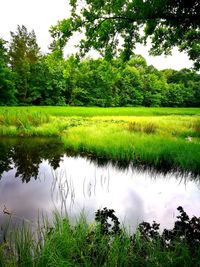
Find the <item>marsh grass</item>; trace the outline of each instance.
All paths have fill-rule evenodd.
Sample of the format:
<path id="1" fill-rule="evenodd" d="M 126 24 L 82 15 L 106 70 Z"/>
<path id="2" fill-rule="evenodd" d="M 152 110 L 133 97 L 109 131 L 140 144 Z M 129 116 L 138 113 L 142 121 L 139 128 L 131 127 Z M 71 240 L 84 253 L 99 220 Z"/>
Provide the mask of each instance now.
<path id="1" fill-rule="evenodd" d="M 63 140 L 66 148 L 79 153 L 88 153 L 98 157 L 104 157 L 107 159 L 131 161 L 137 164 L 144 164 L 158 168 L 171 169 L 200 173 L 200 122 L 199 117 L 200 109 L 160 108 L 94 108 L 72 107 L 5 107 L 0 110 L 0 136 L 17 136 L 30 137 L 37 136 L 48 137 L 52 136 L 59 137 Z"/>
<path id="2" fill-rule="evenodd" d="M 152 139 L 152 135 L 141 132 L 131 132 L 125 128 L 123 131 L 119 125 L 102 125 L 93 125 L 85 127 L 84 126 L 80 127 L 72 128 L 68 131 L 67 135 L 62 137 L 62 141 L 64 142 L 65 146 L 75 151 L 85 154 L 90 153 L 97 157 L 103 157 L 107 159 L 113 159 L 123 161 L 128 161 L 137 164 L 145 165 L 165 170 L 175 170 L 189 172 L 191 171 L 199 175 L 200 157 L 200 143 L 189 142 L 184 139 L 179 138 L 175 138 L 171 136 L 165 135 L 154 134 Z"/>
<path id="3" fill-rule="evenodd" d="M 147 267 L 162 266 L 198 267 L 200 258 L 200 249 L 198 243 L 199 226 L 200 222 L 198 218 L 194 217 L 191 219 L 187 218 L 187 214 L 182 210 L 180 215 L 172 230 L 164 230 L 163 233 L 159 232 L 159 225 L 155 223 L 151 224 L 144 222 L 138 225 L 138 228 L 134 234 L 129 233 L 119 222 L 117 217 L 113 214 L 114 210 L 105 209 L 96 211 L 95 222 L 88 224 L 86 217 L 83 213 L 77 219 L 76 223 L 72 224 L 67 216 L 63 218 L 58 214 L 54 214 L 54 220 L 53 224 L 46 224 L 39 229 L 41 238 L 36 240 L 31 229 L 24 226 L 19 231 L 15 230 L 10 243 L 6 242 L 0 245 L 0 266 L 5 267 L 45 267 L 49 266 L 54 267 L 74 266 L 81 267 L 95 266 L 99 267 L 106 266 L 113 267 L 118 266 L 131 267 L 129 266 Z M 110 218 L 114 224 L 108 223 Z M 195 219 L 195 229 L 192 225 Z"/>
<path id="4" fill-rule="evenodd" d="M 0 135 L 3 136 L 55 136 L 59 136 L 62 131 L 68 127 L 67 122 L 61 118 L 53 118 L 44 112 L 30 112 L 30 110 L 26 110 L 22 111 L 23 110 L 16 111 L 12 110 L 12 111 L 5 110 L 4 112 L 0 112 Z"/>
<path id="5" fill-rule="evenodd" d="M 200 137 L 200 119 L 199 119 L 195 121 L 193 127 L 195 131 L 196 132 L 198 137 Z"/>
<path id="6" fill-rule="evenodd" d="M 132 122 L 128 123 L 128 130 L 132 132 L 132 131 L 135 132 L 143 132 L 147 134 L 152 134 L 156 133 L 157 127 L 157 125 L 155 123 L 151 122 L 145 123 L 147 124 L 143 124 L 136 122 Z"/>
<path id="7" fill-rule="evenodd" d="M 9 112 L 9 110 L 5 110 L 5 111 L 0 113 L 0 123 L 1 125 L 10 126 L 15 126 L 18 128 L 22 127 L 23 128 L 27 128 L 31 126 L 37 127 L 42 124 L 47 123 L 50 121 L 50 118 L 48 114 L 40 112 L 30 112 L 27 110 L 23 111 Z"/>
<path id="8" fill-rule="evenodd" d="M 21 111 L 23 110 L 13 111 L 6 110 L 2 112 L 0 112 L 0 135 L 5 136 L 28 136 L 32 135 L 34 136 L 35 129 L 37 129 L 42 126 L 50 123 L 50 117 L 48 114 L 39 112 L 32 112 L 32 113 L 27 110 Z"/>
<path id="9" fill-rule="evenodd" d="M 123 116 L 168 116 L 177 115 L 186 116 L 186 115 L 190 116 L 194 115 L 196 116 L 200 116 L 200 108 L 158 108 L 134 107 L 118 107 L 112 108 L 90 107 L 73 107 L 67 106 L 63 107 L 39 106 L 31 106 L 29 107 L 1 107 L 0 113 L 4 111 L 15 112 L 21 111 L 22 112 L 26 111 L 33 112 L 44 112 L 48 114 L 48 115 L 61 117 L 66 116 L 70 117 L 73 116 L 88 117 L 105 116 L 116 116 L 114 117 Z"/>

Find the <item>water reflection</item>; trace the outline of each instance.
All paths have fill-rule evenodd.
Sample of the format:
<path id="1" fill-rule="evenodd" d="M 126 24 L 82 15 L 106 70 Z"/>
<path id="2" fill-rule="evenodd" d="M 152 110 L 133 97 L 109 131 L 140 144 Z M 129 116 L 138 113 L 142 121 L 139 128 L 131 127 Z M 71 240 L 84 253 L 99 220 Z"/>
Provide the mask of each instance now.
<path id="1" fill-rule="evenodd" d="M 64 201 L 67 211 L 73 216 L 77 216 L 83 208 L 87 212 L 88 218 L 93 219 L 94 212 L 99 208 L 108 207 L 115 209 L 118 217 L 127 224 L 134 227 L 143 220 L 148 221 L 156 220 L 166 227 L 171 227 L 176 215 L 176 208 L 182 204 L 189 215 L 200 214 L 200 204 L 198 183 L 191 180 L 183 180 L 182 177 L 175 177 L 173 173 L 169 173 L 165 176 L 161 174 L 155 177 L 147 171 L 140 172 L 136 169 L 129 168 L 125 171 L 116 169 L 111 165 L 104 167 L 96 167 L 96 165 L 81 158 L 74 159 L 65 157 L 60 169 L 56 170 L 54 174 L 54 182 L 58 185 L 62 192 L 62 199 L 68 199 Z M 78 163 L 79 168 L 76 167 Z"/>
<path id="2" fill-rule="evenodd" d="M 22 181 L 28 183 L 31 178 L 37 179 L 39 170 L 39 166 L 43 160 L 48 160 L 50 166 L 54 169 L 58 168 L 62 157 L 64 155 L 64 151 L 63 144 L 58 140 L 53 139 L 53 140 L 49 139 L 49 140 L 39 138 L 29 139 L 8 139 L 6 138 L 1 140 L 0 145 L 0 180 L 4 171 L 6 172 L 12 169 L 14 164 L 15 171 L 15 177 L 20 177 Z"/>
<path id="3" fill-rule="evenodd" d="M 177 173 L 167 173 L 166 175 L 142 169 L 137 169 L 132 166 L 125 166 L 118 168 L 107 162 L 102 163 L 97 165 L 94 161 L 80 157 L 72 157 L 72 154 L 66 156 L 62 143 L 58 140 L 30 139 L 32 140 L 20 139 L 6 139 L 0 141 L 0 172 L 1 176 L 0 185 L 0 221 L 8 220 L 8 215 L 3 213 L 4 205 L 12 214 L 13 220 L 21 221 L 22 218 L 32 221 L 37 220 L 38 212 L 46 214 L 50 216 L 55 209 L 64 213 L 68 213 L 72 218 L 76 218 L 84 209 L 89 220 L 93 220 L 95 211 L 100 208 L 106 207 L 114 209 L 118 217 L 127 224 L 134 227 L 143 220 L 148 221 L 155 220 L 159 222 L 165 227 L 170 227 L 175 219 L 176 213 L 176 208 L 181 205 L 189 215 L 200 216 L 200 204 L 199 179 L 194 180 L 191 175 L 181 176 Z"/>
<path id="4" fill-rule="evenodd" d="M 91 154 L 79 154 L 73 151 L 67 150 L 65 149 L 63 144 L 59 139 L 33 138 L 1 138 L 0 143 L 0 180 L 2 177 L 3 172 L 7 172 L 15 167 L 16 171 L 15 176 L 21 178 L 22 182 L 28 183 L 32 178 L 37 179 L 39 170 L 39 166 L 43 160 L 48 160 L 49 165 L 55 170 L 59 167 L 63 156 L 66 155 L 70 157 L 75 157 L 80 156 L 85 158 L 99 167 L 106 167 L 111 165 L 115 168 L 120 170 L 135 169 L 139 172 L 147 171 L 154 178 L 161 173 L 165 175 L 169 173 L 169 169 L 166 165 L 156 169 L 146 165 L 135 166 L 134 164 L 128 161 L 121 161 L 111 160 L 102 157 L 98 157 L 98 158 Z M 174 169 L 174 174 L 178 177 L 194 179 L 198 180 L 200 176 L 190 173 L 181 173 Z"/>

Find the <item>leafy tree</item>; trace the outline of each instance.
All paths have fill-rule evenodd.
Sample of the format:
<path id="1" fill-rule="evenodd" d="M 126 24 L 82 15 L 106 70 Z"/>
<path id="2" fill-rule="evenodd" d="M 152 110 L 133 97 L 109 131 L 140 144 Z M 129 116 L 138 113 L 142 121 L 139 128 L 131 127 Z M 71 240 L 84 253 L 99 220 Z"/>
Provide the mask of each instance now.
<path id="1" fill-rule="evenodd" d="M 161 106 L 162 99 L 163 81 L 158 78 L 155 73 L 149 73 L 144 76 L 144 81 L 143 85 L 144 97 L 143 105 L 146 106 Z"/>
<path id="2" fill-rule="evenodd" d="M 142 105 L 143 100 L 142 87 L 142 82 L 139 71 L 133 65 L 133 60 L 130 60 L 126 66 L 122 71 L 121 77 L 120 96 L 120 105 L 123 106 L 127 106 Z"/>
<path id="3" fill-rule="evenodd" d="M 169 84 L 177 84 L 182 86 L 182 92 L 180 92 L 182 97 L 183 97 L 183 106 L 196 106 L 196 107 L 200 106 L 200 75 L 197 73 L 188 69 L 183 69 L 179 71 L 171 70 L 163 70 L 162 72 L 165 76 Z M 172 106 L 171 99 L 169 103 L 171 103 Z M 173 86 L 170 86 L 171 89 Z"/>
<path id="4" fill-rule="evenodd" d="M 20 103 L 31 103 L 32 101 L 31 95 L 33 88 L 31 88 L 30 80 L 33 80 L 31 76 L 35 73 L 34 69 L 36 64 L 40 57 L 38 44 L 37 44 L 35 32 L 33 31 L 29 33 L 26 27 L 18 25 L 16 33 L 11 32 L 11 39 L 9 55 L 10 59 L 10 63 L 12 70 L 15 75 L 15 84 L 17 91 L 17 96 Z"/>
<path id="5" fill-rule="evenodd" d="M 178 84 L 170 83 L 168 86 L 168 91 L 167 95 L 168 101 L 168 106 L 173 107 L 180 107 L 184 106 L 184 101 L 182 91 L 183 93 L 184 87 L 182 84 Z"/>
<path id="6" fill-rule="evenodd" d="M 97 66 L 98 67 L 94 68 L 96 77 L 97 86 L 96 95 L 95 99 L 99 102 L 98 106 L 114 106 L 118 105 L 119 100 L 118 98 L 119 88 L 117 88 L 116 84 L 119 79 L 120 79 L 121 75 L 119 69 L 118 70 L 110 63 L 105 60 L 99 60 L 95 62 L 97 62 Z M 101 99 L 101 103 L 99 100 L 100 99 Z"/>
<path id="7" fill-rule="evenodd" d="M 115 82 L 119 79 L 119 71 L 110 63 L 106 61 L 101 59 L 95 60 L 89 59 L 91 60 L 87 59 L 80 62 L 76 71 L 76 75 L 71 76 L 75 78 L 73 85 L 74 87 L 72 91 L 72 100 L 71 104 L 75 105 L 102 106 L 113 106 L 118 105 L 118 89 Z"/>
<path id="8" fill-rule="evenodd" d="M 64 92 L 66 88 L 66 82 L 64 78 L 64 67 L 65 67 L 64 63 L 64 59 L 58 58 L 56 57 L 58 56 L 53 53 L 51 53 L 43 58 L 43 64 L 45 72 L 45 78 L 44 87 L 42 91 L 42 104 L 49 105 L 65 105 L 66 101 L 65 102 Z"/>
<path id="9" fill-rule="evenodd" d="M 65 62 L 64 65 L 63 76 L 65 80 L 66 84 L 65 90 L 64 90 L 63 94 L 65 98 L 66 103 L 74 105 L 74 104 L 83 105 L 83 103 L 75 103 L 76 101 L 76 95 L 79 95 L 78 91 L 79 89 L 77 88 L 76 90 L 77 82 L 79 79 L 80 75 L 79 68 L 80 64 L 79 60 L 75 57 L 74 56 L 70 56 Z M 85 94 L 85 92 L 82 93 Z"/>
<path id="10" fill-rule="evenodd" d="M 2 39 L 0 37 L 0 105 L 11 105 L 16 103 L 15 94 L 15 90 L 12 72 L 8 66 L 8 61 L 7 50 L 5 46 L 6 42 Z"/>
<path id="11" fill-rule="evenodd" d="M 76 32 L 83 32 L 84 36 L 80 43 L 80 48 L 81 54 L 85 54 L 92 47 L 108 58 L 119 52 L 121 47 L 122 53 L 124 59 L 129 59 L 137 42 L 145 44 L 148 38 L 151 38 L 152 46 L 150 52 L 154 55 L 159 55 L 162 53 L 169 54 L 174 46 L 178 47 L 180 51 L 186 51 L 192 61 L 193 59 L 196 68 L 200 68 L 200 47 L 199 43 L 200 37 L 200 1 L 198 0 L 142 0 L 86 0 L 82 1 L 76 0 L 70 0 L 71 8 L 71 16 L 67 19 L 62 20 L 55 26 L 51 28 L 51 33 L 54 38 L 54 44 L 59 44 L 59 47 L 63 47 L 70 37 Z"/>

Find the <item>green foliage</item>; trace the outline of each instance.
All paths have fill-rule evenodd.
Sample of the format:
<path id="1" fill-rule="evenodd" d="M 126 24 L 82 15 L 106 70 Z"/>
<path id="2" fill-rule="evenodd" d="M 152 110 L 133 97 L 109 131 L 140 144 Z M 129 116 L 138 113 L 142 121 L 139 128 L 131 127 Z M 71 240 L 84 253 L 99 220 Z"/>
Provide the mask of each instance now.
<path id="1" fill-rule="evenodd" d="M 200 120 L 198 120 L 194 122 L 194 127 L 193 125 L 195 132 L 196 130 L 197 135 L 200 136 Z"/>
<path id="2" fill-rule="evenodd" d="M 129 59 L 133 53 L 134 46 L 137 42 L 146 44 L 147 39 L 151 38 L 152 46 L 150 52 L 154 55 L 158 55 L 162 53 L 170 54 L 172 47 L 177 46 L 180 51 L 186 51 L 192 61 L 194 61 L 194 65 L 198 70 L 200 67 L 200 49 L 199 45 L 200 33 L 200 21 L 199 17 L 200 9 L 200 4 L 198 0 L 192 0 L 188 2 L 184 0 L 177 1 L 169 0 L 148 0 L 144 1 L 140 0 L 129 1 L 125 0 L 115 1 L 117 0 L 107 0 L 103 1 L 93 0 L 87 1 L 82 5 L 76 0 L 71 0 L 71 16 L 67 19 L 62 20 L 55 26 L 51 27 L 51 33 L 54 40 L 54 44 L 61 44 L 62 49 L 67 41 L 70 39 L 74 32 L 82 32 L 84 36 L 79 44 L 80 51 L 80 55 L 86 54 L 90 48 L 95 49 L 105 56 L 105 58 L 110 59 L 115 55 L 120 53 L 123 60 Z"/>
<path id="3" fill-rule="evenodd" d="M 190 106 L 199 106 L 200 102 L 200 92 L 199 87 L 200 81 L 200 75 L 194 72 L 187 70 L 186 78 L 175 80 L 173 72 L 167 76 L 164 71 L 159 71 L 152 66 L 147 66 L 145 60 L 140 56 L 133 56 L 127 63 L 123 63 L 120 58 L 111 62 L 101 59 L 86 59 L 79 62 L 75 57 L 71 57 L 65 60 L 56 58 L 51 54 L 43 61 L 45 66 L 47 81 L 44 83 L 45 91 L 41 90 L 41 97 L 40 104 L 55 105 L 60 105 L 67 104 L 75 106 L 99 106 L 103 107 L 110 106 L 152 106 L 156 107 L 163 106 L 175 106 L 179 107 Z M 180 75 L 183 70 L 181 70 Z"/>
<path id="4" fill-rule="evenodd" d="M 65 102 L 64 91 L 66 87 L 66 82 L 63 76 L 64 70 L 64 60 L 56 57 L 55 56 L 54 54 L 50 54 L 43 58 L 43 62 L 45 70 L 46 70 L 45 75 L 46 73 L 45 82 L 45 91 L 43 87 L 41 92 L 42 96 L 40 104 L 49 105 L 65 105 Z"/>
<path id="5" fill-rule="evenodd" d="M 33 94 L 34 86 L 35 85 L 31 83 L 31 79 L 33 82 L 33 75 L 35 74 L 35 70 L 37 62 L 39 58 L 39 48 L 36 39 L 35 32 L 33 31 L 29 33 L 26 27 L 22 25 L 21 27 L 18 25 L 16 33 L 11 32 L 11 40 L 9 50 L 9 57 L 11 68 L 15 77 L 15 85 L 17 92 L 17 96 L 19 100 L 20 104 L 27 104 L 31 103 L 34 98 L 32 100 L 31 95 Z"/>
<path id="6" fill-rule="evenodd" d="M 185 69 L 179 71 L 169 70 L 159 71 L 152 66 L 148 66 L 144 58 L 139 55 L 132 55 L 128 61 L 124 62 L 122 54 L 116 59 L 109 61 L 102 59 L 91 59 L 87 58 L 81 61 L 78 57 L 72 56 L 64 59 L 59 46 L 52 47 L 52 52 L 46 55 L 40 55 L 34 31 L 29 33 L 25 26 L 18 26 L 16 33 L 11 33 L 11 40 L 8 53 L 3 40 L 1 40 L 0 45 L 0 105 L 11 105 L 15 104 L 26 105 L 50 105 L 93 106 L 106 107 L 129 106 L 139 106 L 158 107 L 162 106 L 183 107 L 196 107 L 200 106 L 200 75 L 196 72 Z M 62 26 L 63 32 L 66 26 L 65 22 Z"/>
<path id="7" fill-rule="evenodd" d="M 13 74 L 8 66 L 8 59 L 7 50 L 5 46 L 6 42 L 2 39 L 0 39 L 0 105 L 5 105 L 9 104 L 12 105 L 16 103 L 15 92 L 14 82 L 14 78 Z"/>
<path id="8" fill-rule="evenodd" d="M 71 57 L 64 61 L 59 60 L 59 67 L 58 64 L 58 60 L 54 62 L 58 75 L 54 80 L 58 86 L 58 84 L 62 84 L 61 89 L 58 94 L 59 96 L 64 98 L 65 103 L 76 106 L 100 106 L 104 107 L 109 106 L 178 106 L 198 106 L 200 100 L 198 83 L 199 85 L 199 75 L 188 70 L 188 73 L 185 84 L 183 79 L 176 79 L 176 82 L 171 82 L 173 79 L 173 72 L 167 75 L 165 71 L 159 71 L 152 66 L 147 66 L 143 57 L 135 55 L 127 63 L 123 63 L 120 58 L 111 62 L 101 59 L 95 60 L 91 59 L 87 59 L 80 61 L 73 57 Z M 52 93 L 52 99 L 54 94 Z M 46 102 L 43 103 L 52 104 Z"/>
<path id="9" fill-rule="evenodd" d="M 190 218 L 182 207 L 178 207 L 180 214 L 175 222 L 172 230 L 165 229 L 161 232 L 159 228 L 160 225 L 154 221 L 152 224 L 145 222 L 140 223 L 135 232 L 131 234 L 123 227 L 121 227 L 119 220 L 112 209 L 103 208 L 95 213 L 95 223 L 89 224 L 84 214 L 80 215 L 74 225 L 68 217 L 62 217 L 56 213 L 54 216 L 54 223 L 50 225 L 46 220 L 37 230 L 39 236 L 33 235 L 31 229 L 23 225 L 21 231 L 12 231 L 15 233 L 9 238 L 10 244 L 4 243 L 0 247 L 0 267 L 23 267 L 27 266 L 34 267 L 45 267 L 49 266 L 54 267 L 74 266 L 81 267 L 95 266 L 99 267 L 104 266 L 108 266 L 112 267 L 119 266 L 130 267 L 128 266 L 147 267 L 161 266 L 166 267 L 171 266 L 198 267 L 200 258 L 199 243 L 200 219 L 194 216 Z"/>
<path id="10" fill-rule="evenodd" d="M 132 132 L 143 132 L 147 134 L 152 134 L 156 133 L 157 127 L 156 123 L 150 122 L 144 124 L 136 122 L 130 122 L 128 125 L 128 130 Z"/>
<path id="11" fill-rule="evenodd" d="M 64 147 L 78 153 L 88 154 L 118 161 L 131 162 L 138 164 L 145 164 L 159 169 L 165 168 L 191 172 L 195 174 L 199 174 L 200 155 L 199 132 L 199 118 L 200 110 L 196 108 L 113 108 L 69 107 L 3 107 L 0 111 L 0 136 L 60 136 L 64 143 Z"/>

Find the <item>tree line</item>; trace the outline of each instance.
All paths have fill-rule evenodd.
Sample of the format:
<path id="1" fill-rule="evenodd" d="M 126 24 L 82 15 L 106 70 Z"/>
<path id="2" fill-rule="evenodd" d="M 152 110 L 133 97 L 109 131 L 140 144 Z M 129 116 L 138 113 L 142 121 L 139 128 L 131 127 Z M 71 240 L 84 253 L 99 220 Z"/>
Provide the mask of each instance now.
<path id="1" fill-rule="evenodd" d="M 118 106 L 149 106 L 196 107 L 200 107 L 200 75 L 193 70 L 185 69 L 178 71 L 171 69 L 167 69 L 160 71 L 151 65 L 148 65 L 143 57 L 139 55 L 132 55 L 128 61 L 124 61 L 122 55 L 108 61 L 104 58 L 94 59 L 90 58 L 80 59 L 76 56 L 71 56 L 65 59 L 62 51 L 56 46 L 51 46 L 51 52 L 47 54 L 41 54 L 34 31 L 29 32 L 25 26 L 18 26 L 16 32 L 11 32 L 11 39 L 9 43 L 0 38 L 0 105 L 63 105 L 86 106 L 99 106 L 103 107 Z"/>

